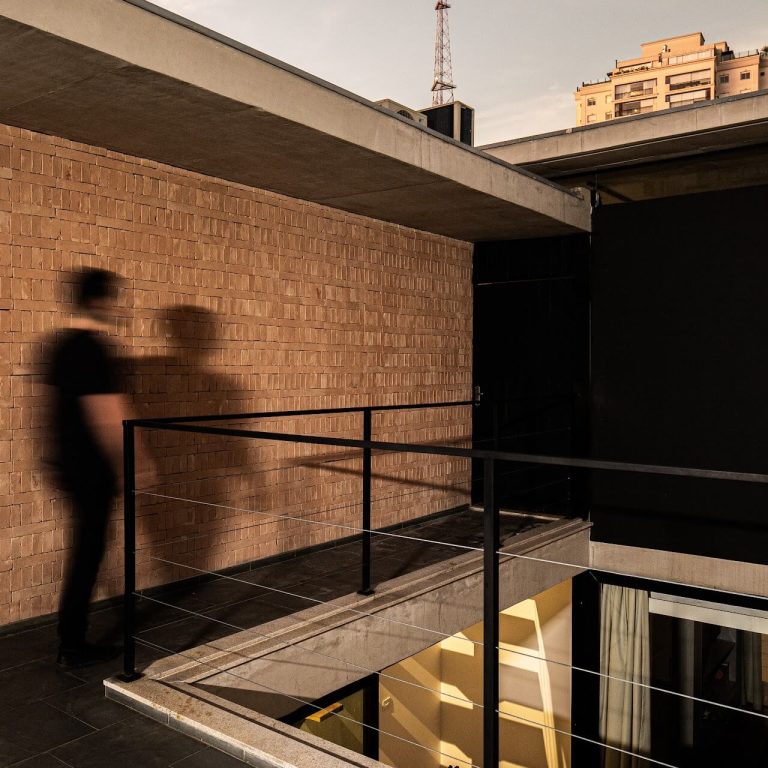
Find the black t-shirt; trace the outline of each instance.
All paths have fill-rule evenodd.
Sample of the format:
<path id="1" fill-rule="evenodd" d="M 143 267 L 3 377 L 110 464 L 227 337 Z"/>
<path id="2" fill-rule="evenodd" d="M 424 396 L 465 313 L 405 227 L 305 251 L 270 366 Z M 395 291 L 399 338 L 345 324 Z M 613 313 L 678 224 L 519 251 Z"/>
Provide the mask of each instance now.
<path id="1" fill-rule="evenodd" d="M 88 395 L 117 393 L 122 391 L 122 387 L 117 362 L 109 345 L 103 336 L 93 331 L 75 329 L 64 332 L 55 343 L 48 375 L 47 383 L 55 389 L 53 408 L 54 449 L 51 459 L 65 474 L 83 475 L 93 473 L 112 473 L 110 461 L 98 444 L 90 426 L 86 422 L 81 398 Z"/>

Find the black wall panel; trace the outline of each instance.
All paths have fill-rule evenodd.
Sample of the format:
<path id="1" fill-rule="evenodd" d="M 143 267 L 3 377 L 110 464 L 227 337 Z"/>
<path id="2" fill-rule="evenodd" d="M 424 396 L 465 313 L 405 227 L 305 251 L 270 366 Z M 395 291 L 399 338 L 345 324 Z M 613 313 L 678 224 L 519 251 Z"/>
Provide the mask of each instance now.
<path id="1" fill-rule="evenodd" d="M 602 207 L 595 212 L 591 268 L 592 320 L 591 399 L 591 452 L 594 457 L 659 464 L 768 473 L 768 188 L 762 187 Z M 763 563 L 768 562 L 768 487 L 749 484 L 602 473 L 592 476 L 593 539 Z"/>

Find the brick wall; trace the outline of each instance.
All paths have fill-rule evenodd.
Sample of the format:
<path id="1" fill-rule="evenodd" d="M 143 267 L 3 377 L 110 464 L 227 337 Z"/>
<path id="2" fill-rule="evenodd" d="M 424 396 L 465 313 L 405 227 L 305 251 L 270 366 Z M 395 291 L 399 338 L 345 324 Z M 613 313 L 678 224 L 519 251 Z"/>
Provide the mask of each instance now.
<path id="1" fill-rule="evenodd" d="M 122 323 L 113 336 L 125 359 L 129 389 L 139 415 L 221 413 L 467 399 L 471 383 L 471 245 L 438 237 L 65 140 L 0 125 L 0 624 L 54 612 L 71 535 L 70 510 L 41 464 L 46 442 L 46 391 L 41 379 L 51 334 L 72 321 L 70 270 L 89 265 L 110 268 L 126 278 L 120 296 Z M 219 568 L 348 534 L 359 518 L 360 456 L 353 451 L 154 432 L 143 437 L 158 466 L 157 485 L 147 490 L 187 501 L 142 495 L 139 500 L 140 585 L 191 575 L 186 567 Z M 388 455 L 374 457 L 374 525 L 386 525 L 464 502 L 469 468 L 463 461 Z M 385 439 L 461 442 L 470 432 L 468 409 L 386 414 L 374 417 L 374 437 Z M 342 417 L 259 421 L 261 428 L 361 437 L 360 415 Z M 121 520 L 117 507 L 97 598 L 121 591 Z"/>

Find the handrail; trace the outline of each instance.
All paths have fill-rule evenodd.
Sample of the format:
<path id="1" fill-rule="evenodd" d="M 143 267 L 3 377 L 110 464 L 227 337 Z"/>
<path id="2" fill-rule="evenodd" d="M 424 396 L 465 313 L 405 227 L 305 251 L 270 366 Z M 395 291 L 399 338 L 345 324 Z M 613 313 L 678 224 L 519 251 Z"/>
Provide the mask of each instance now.
<path id="1" fill-rule="evenodd" d="M 152 419 L 137 419 L 124 422 L 127 427 L 155 428 L 164 430 L 249 438 L 394 452 L 418 453 L 472 459 L 483 459 L 586 469 L 630 472 L 635 473 L 768 484 L 768 474 L 739 472 L 727 470 L 718 470 L 593 459 L 512 452 L 489 449 L 477 449 L 372 440 L 364 440 L 256 430 L 248 430 L 219 427 L 208 427 L 166 422 Z"/>
<path id="2" fill-rule="evenodd" d="M 484 764 L 489 768 L 499 765 L 499 678 L 500 522 L 496 489 L 498 461 L 682 477 L 768 484 L 768 474 L 681 467 L 480 449 L 375 440 L 371 439 L 371 418 L 374 411 L 406 410 L 477 405 L 479 400 L 443 403 L 430 403 L 236 414 L 127 420 L 123 422 L 124 452 L 124 618 L 123 681 L 132 681 L 142 676 L 135 669 L 136 624 L 136 499 L 135 432 L 139 428 L 362 449 L 363 453 L 362 489 L 362 594 L 371 594 L 371 451 L 403 452 L 483 460 L 483 503 L 483 742 Z M 363 439 L 342 438 L 259 430 L 239 429 L 190 423 L 276 417 L 350 413 L 363 413 Z"/>

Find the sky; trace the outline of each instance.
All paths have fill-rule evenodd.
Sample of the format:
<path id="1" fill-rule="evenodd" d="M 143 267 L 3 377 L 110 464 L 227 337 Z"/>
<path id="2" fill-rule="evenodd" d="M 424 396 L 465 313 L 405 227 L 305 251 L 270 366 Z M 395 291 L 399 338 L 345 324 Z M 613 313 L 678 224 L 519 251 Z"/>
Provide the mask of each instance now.
<path id="1" fill-rule="evenodd" d="M 449 16 L 456 99 L 475 107 L 476 146 L 566 128 L 575 124 L 574 89 L 584 81 L 604 77 L 616 60 L 640 56 L 640 43 L 701 30 L 708 42 L 726 40 L 737 52 L 768 45 L 768 0 L 645 0 L 642 4 L 606 0 L 453 0 Z M 434 64 L 435 0 L 153 0 L 158 5 L 368 99 L 389 98 L 416 109 L 430 105 Z"/>

